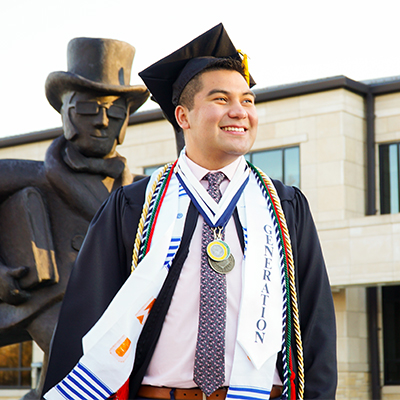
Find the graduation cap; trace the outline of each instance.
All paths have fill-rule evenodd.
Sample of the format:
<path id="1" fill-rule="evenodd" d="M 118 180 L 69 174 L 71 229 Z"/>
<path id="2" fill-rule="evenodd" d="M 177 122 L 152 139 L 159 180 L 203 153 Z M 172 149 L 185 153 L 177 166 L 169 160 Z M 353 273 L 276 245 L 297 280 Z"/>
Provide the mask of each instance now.
<path id="1" fill-rule="evenodd" d="M 175 109 L 180 96 L 187 83 L 196 75 L 206 68 L 210 67 L 221 59 L 228 58 L 234 59 L 242 61 L 241 53 L 235 47 L 221 23 L 214 27 L 171 54 L 157 62 L 141 72 L 139 74 L 152 94 L 152 99 L 158 103 L 163 111 L 166 118 L 173 126 L 177 135 L 177 142 L 179 138 L 177 133 L 182 131 L 175 118 Z M 248 81 L 250 88 L 256 84 L 250 75 L 248 75 Z"/>

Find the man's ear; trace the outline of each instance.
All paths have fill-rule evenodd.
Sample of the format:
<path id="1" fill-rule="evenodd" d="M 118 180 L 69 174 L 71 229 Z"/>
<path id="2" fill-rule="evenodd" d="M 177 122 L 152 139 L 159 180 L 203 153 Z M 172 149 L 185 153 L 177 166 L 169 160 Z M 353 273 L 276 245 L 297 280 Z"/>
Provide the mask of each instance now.
<path id="1" fill-rule="evenodd" d="M 182 130 L 186 130 L 190 128 L 190 125 L 188 119 L 188 115 L 189 111 L 186 106 L 178 105 L 175 109 L 175 117 L 178 124 L 182 129 Z"/>

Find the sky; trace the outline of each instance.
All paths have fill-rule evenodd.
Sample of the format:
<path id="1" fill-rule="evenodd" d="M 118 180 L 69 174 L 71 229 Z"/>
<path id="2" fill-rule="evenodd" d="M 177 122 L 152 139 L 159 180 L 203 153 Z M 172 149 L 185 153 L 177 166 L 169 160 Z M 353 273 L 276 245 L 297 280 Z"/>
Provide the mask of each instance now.
<path id="1" fill-rule="evenodd" d="M 54 71 L 67 71 L 67 44 L 73 37 L 96 37 L 116 39 L 128 42 L 137 49 L 132 68 L 131 84 L 143 84 L 137 74 L 148 66 L 169 54 L 222 21 L 235 46 L 250 56 L 249 69 L 257 84 L 255 89 L 341 75 L 359 81 L 400 75 L 400 61 L 398 17 L 399 4 L 397 0 L 233 0 L 42 0 L 0 0 L 0 72 L 1 80 L 0 109 L 1 121 L 0 138 L 29 133 L 61 126 L 61 117 L 50 105 L 45 97 L 44 86 L 48 74 Z M 149 101 L 140 110 L 158 107 Z"/>

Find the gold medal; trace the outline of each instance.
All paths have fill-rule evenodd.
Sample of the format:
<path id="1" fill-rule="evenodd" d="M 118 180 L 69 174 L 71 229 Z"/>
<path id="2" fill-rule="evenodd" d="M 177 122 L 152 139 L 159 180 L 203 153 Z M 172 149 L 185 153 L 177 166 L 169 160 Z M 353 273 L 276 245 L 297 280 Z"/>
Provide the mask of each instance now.
<path id="1" fill-rule="evenodd" d="M 235 260 L 232 254 L 230 254 L 225 260 L 221 261 L 214 261 L 213 259 L 209 258 L 208 260 L 209 264 L 214 271 L 221 274 L 226 274 L 232 270 L 234 268 L 235 264 Z"/>
<path id="2" fill-rule="evenodd" d="M 219 239 L 215 240 L 214 240 L 207 245 L 207 254 L 209 258 L 215 261 L 219 262 L 224 260 L 228 258 L 230 254 L 230 249 L 228 245 L 223 241 Z"/>
<path id="3" fill-rule="evenodd" d="M 217 227 L 212 229 L 214 236 L 214 240 L 210 242 L 207 246 L 206 250 L 209 264 L 214 271 L 221 274 L 225 274 L 229 272 L 233 269 L 235 264 L 235 260 L 233 256 L 230 251 L 228 244 L 223 241 L 222 238 L 223 227 Z"/>

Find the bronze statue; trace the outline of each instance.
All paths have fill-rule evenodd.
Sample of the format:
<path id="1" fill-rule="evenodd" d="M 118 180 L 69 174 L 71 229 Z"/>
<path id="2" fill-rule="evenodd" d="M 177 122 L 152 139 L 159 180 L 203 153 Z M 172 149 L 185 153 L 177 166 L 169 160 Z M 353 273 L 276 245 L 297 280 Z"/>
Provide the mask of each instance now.
<path id="1" fill-rule="evenodd" d="M 77 38 L 70 41 L 67 54 L 68 62 L 68 72 L 52 72 L 46 80 L 46 96 L 50 103 L 62 116 L 64 135 L 54 140 L 47 150 L 44 162 L 25 160 L 0 160 L 0 346 L 33 339 L 45 353 L 44 369 L 45 371 L 50 342 L 72 266 L 83 241 L 90 221 L 111 192 L 122 185 L 130 184 L 135 179 L 128 169 L 125 159 L 116 152 L 117 145 L 123 142 L 130 114 L 136 111 L 149 97 L 145 86 L 130 86 L 130 75 L 135 49 L 127 43 L 109 39 Z M 31 393 L 25 398 L 36 398 L 42 389 L 40 384 L 37 392 Z"/>

